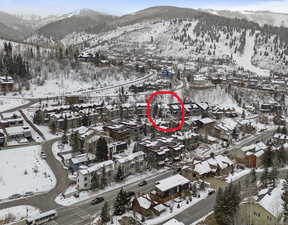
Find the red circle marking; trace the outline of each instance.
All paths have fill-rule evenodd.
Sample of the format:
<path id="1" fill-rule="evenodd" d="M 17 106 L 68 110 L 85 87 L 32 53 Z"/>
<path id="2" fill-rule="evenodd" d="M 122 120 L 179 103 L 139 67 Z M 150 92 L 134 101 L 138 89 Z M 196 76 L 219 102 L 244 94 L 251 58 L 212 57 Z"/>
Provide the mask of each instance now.
<path id="1" fill-rule="evenodd" d="M 150 121 L 155 128 L 160 131 L 167 132 L 171 132 L 179 130 L 183 127 L 185 120 L 185 109 L 184 104 L 182 100 L 175 92 L 165 91 L 156 91 L 151 95 L 147 101 L 147 116 Z M 175 97 L 180 102 L 181 106 L 181 121 L 178 127 L 168 129 L 162 128 L 157 125 L 153 119 L 151 115 L 151 103 L 155 96 L 159 95 L 162 94 L 169 94 Z"/>

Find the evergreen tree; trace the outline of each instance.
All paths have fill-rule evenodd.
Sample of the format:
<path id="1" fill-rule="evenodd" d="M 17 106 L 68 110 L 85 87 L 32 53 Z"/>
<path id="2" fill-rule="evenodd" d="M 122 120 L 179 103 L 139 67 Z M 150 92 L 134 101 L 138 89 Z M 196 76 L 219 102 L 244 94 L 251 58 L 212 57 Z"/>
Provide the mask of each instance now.
<path id="1" fill-rule="evenodd" d="M 242 119 L 245 119 L 246 118 L 246 114 L 244 109 L 242 112 Z"/>
<path id="2" fill-rule="evenodd" d="M 66 134 L 64 133 L 61 139 L 62 140 L 62 144 L 68 144 L 68 138 Z"/>
<path id="3" fill-rule="evenodd" d="M 114 204 L 114 215 L 121 215 L 125 213 L 126 209 L 126 205 L 128 202 L 127 196 L 125 191 L 122 189 L 121 189 L 116 198 Z"/>
<path id="4" fill-rule="evenodd" d="M 216 198 L 216 202 L 214 208 L 214 212 L 215 218 L 218 224 L 225 225 L 229 225 L 233 224 L 234 218 L 236 214 L 239 207 L 240 201 L 241 203 L 240 192 L 240 184 L 236 185 L 232 185 L 232 183 L 230 183 L 228 187 L 224 189 L 224 192 L 221 187 L 217 193 Z"/>
<path id="5" fill-rule="evenodd" d="M 63 124 L 63 128 L 65 135 L 67 133 L 68 127 L 68 120 L 66 115 L 65 115 Z"/>
<path id="6" fill-rule="evenodd" d="M 269 177 L 269 172 L 267 167 L 266 166 L 260 178 L 262 184 L 266 187 L 268 183 L 268 177 L 269 179 L 268 175 Z"/>
<path id="7" fill-rule="evenodd" d="M 95 189 L 99 187 L 99 182 L 98 177 L 96 172 L 92 174 L 91 183 L 91 189 Z"/>
<path id="8" fill-rule="evenodd" d="M 216 202 L 214 208 L 214 212 L 215 218 L 218 224 L 223 224 L 223 218 L 225 217 L 225 213 L 223 205 L 224 196 L 223 189 L 220 187 L 217 193 L 216 198 Z"/>
<path id="9" fill-rule="evenodd" d="M 105 139 L 106 138 L 100 137 L 97 142 L 96 149 L 96 161 L 99 162 L 100 162 L 108 160 L 108 148 L 107 143 Z"/>
<path id="10" fill-rule="evenodd" d="M 287 154 L 285 150 L 283 145 L 282 145 L 279 150 L 278 152 L 277 150 L 277 159 L 279 163 L 280 166 L 282 167 L 286 165 L 287 163 Z"/>
<path id="11" fill-rule="evenodd" d="M 267 147 L 269 148 L 264 152 L 262 160 L 263 164 L 263 166 L 268 168 L 272 166 L 273 164 L 273 153 L 271 149 L 271 147 Z"/>
<path id="12" fill-rule="evenodd" d="M 106 170 L 104 166 L 103 166 L 102 170 L 101 183 L 101 188 L 104 189 L 107 185 L 107 179 Z"/>
<path id="13" fill-rule="evenodd" d="M 52 134 L 56 134 L 57 129 L 56 122 L 53 120 L 52 119 L 49 123 L 49 128 Z"/>
<path id="14" fill-rule="evenodd" d="M 106 200 L 102 208 L 100 216 L 101 216 L 102 222 L 106 223 L 110 221 L 110 213 L 108 202 L 107 204 Z"/>
<path id="15" fill-rule="evenodd" d="M 257 182 L 257 178 L 255 169 L 253 168 L 250 173 L 251 184 L 252 183 L 253 184 Z"/>
<path id="16" fill-rule="evenodd" d="M 278 169 L 276 165 L 273 165 L 272 170 L 271 170 L 269 178 L 270 178 L 270 184 L 271 182 L 274 189 L 276 187 L 276 185 L 278 178 L 279 173 Z"/>
<path id="17" fill-rule="evenodd" d="M 123 179 L 124 178 L 121 166 L 119 166 L 117 172 L 116 176 L 115 177 L 115 181 L 117 182 L 121 182 Z"/>
<path id="18" fill-rule="evenodd" d="M 81 151 L 81 148 L 80 135 L 78 131 L 74 132 L 71 135 L 71 142 L 72 150 L 73 152 L 77 152 Z"/>
<path id="19" fill-rule="evenodd" d="M 45 117 L 44 119 L 44 114 L 40 109 L 36 111 L 33 118 L 33 123 L 37 124 L 38 125 L 43 124 Z"/>

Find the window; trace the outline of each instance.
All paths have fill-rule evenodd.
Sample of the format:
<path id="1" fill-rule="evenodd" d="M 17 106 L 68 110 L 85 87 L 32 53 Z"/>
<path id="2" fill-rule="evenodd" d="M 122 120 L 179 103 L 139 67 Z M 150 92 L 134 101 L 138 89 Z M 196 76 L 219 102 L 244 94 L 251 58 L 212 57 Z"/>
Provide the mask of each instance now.
<path id="1" fill-rule="evenodd" d="M 87 181 L 87 177 L 86 178 L 85 176 L 84 181 Z"/>

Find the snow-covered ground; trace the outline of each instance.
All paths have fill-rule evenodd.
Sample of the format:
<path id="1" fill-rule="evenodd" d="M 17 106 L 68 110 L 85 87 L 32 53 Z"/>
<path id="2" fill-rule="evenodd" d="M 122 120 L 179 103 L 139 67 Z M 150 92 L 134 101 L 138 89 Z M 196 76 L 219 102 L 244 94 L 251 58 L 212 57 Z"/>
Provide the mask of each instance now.
<path id="1" fill-rule="evenodd" d="M 0 156 L 1 160 L 0 165 L 0 199 L 6 199 L 10 196 L 14 194 L 23 194 L 26 192 L 43 192 L 51 190 L 56 184 L 56 180 L 54 175 L 45 160 L 41 159 L 40 155 L 41 149 L 40 145 L 38 146 L 34 146 L 5 150 L 0 151 Z"/>
<path id="2" fill-rule="evenodd" d="M 27 217 L 36 215 L 40 213 L 40 210 L 34 207 L 27 205 L 20 205 L 22 206 L 18 206 L 4 209 L 0 210 L 0 220 L 0 224 L 2 224 L 1 222 L 7 220 L 12 219 L 7 223 L 3 223 L 6 224 L 10 224 L 11 222 L 15 222 L 23 219 Z"/>
<path id="3" fill-rule="evenodd" d="M 2 112 L 22 105 L 28 103 L 28 101 L 24 99 L 16 98 L 10 98 L 3 96 L 1 96 L 0 99 L 0 112 Z"/>
<path id="4" fill-rule="evenodd" d="M 250 71 L 255 73 L 260 76 L 266 76 L 266 77 L 270 75 L 270 72 L 267 70 L 262 69 L 258 67 L 257 67 L 251 63 L 251 60 L 254 54 L 254 45 L 255 35 L 251 37 L 247 31 L 246 38 L 246 43 L 243 54 L 242 55 L 236 54 L 233 55 L 233 57 L 236 61 L 239 66 L 244 67 L 245 70 L 250 70 Z"/>
<path id="5" fill-rule="evenodd" d="M 231 182 L 233 182 L 239 179 L 244 176 L 245 176 L 251 172 L 251 169 L 245 168 L 247 169 L 237 171 L 237 169 L 232 176 L 232 174 L 228 174 L 230 175 L 226 177 L 225 180 L 230 183 Z"/>

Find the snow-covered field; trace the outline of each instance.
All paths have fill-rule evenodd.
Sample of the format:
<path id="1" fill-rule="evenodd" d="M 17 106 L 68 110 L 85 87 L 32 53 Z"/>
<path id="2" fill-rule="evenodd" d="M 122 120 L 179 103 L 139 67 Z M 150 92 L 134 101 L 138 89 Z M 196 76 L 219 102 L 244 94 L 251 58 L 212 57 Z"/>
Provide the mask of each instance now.
<path id="1" fill-rule="evenodd" d="M 14 108 L 22 105 L 28 103 L 28 101 L 24 99 L 20 99 L 19 97 L 19 99 L 15 98 L 16 99 L 5 97 L 6 96 L 1 96 L 0 99 L 0 112 L 1 112 L 12 109 Z"/>
<path id="2" fill-rule="evenodd" d="M 8 223 L 11 224 L 10 222 L 14 222 L 18 221 L 27 217 L 36 215 L 40 213 L 40 210 L 34 207 L 27 205 L 20 205 L 22 206 L 18 206 L 4 209 L 0 210 L 0 221 L 4 221 L 9 219 L 13 220 Z"/>
<path id="3" fill-rule="evenodd" d="M 28 147 L 5 150 L 0 151 L 0 156 L 1 160 L 0 165 L 0 199 L 6 199 L 10 196 L 14 194 L 23 194 L 26 192 L 43 192 L 48 191 L 53 188 L 56 184 L 56 180 L 54 175 L 48 165 L 45 161 L 41 159 L 40 154 L 41 150 L 40 146 L 32 146 Z"/>

